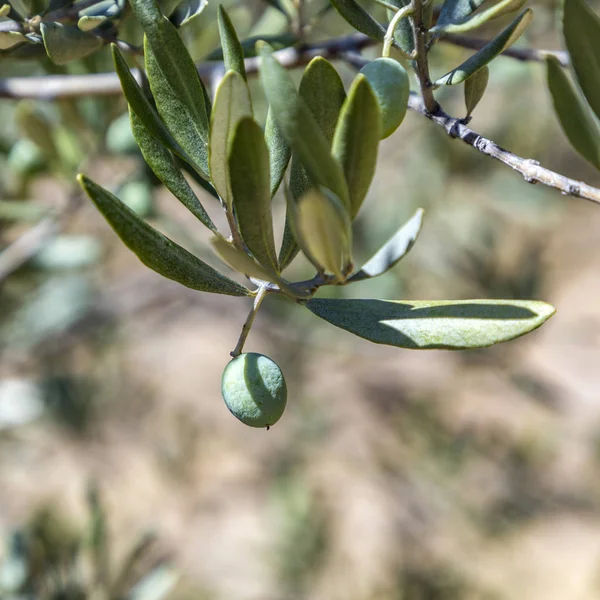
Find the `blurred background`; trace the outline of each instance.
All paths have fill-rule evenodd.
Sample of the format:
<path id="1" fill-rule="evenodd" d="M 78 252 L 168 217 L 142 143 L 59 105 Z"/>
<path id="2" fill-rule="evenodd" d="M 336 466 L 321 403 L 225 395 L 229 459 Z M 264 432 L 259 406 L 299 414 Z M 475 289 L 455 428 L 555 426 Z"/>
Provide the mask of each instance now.
<path id="1" fill-rule="evenodd" d="M 0 598 L 319 600 L 586 600 L 600 597 L 600 282 L 600 207 L 524 181 L 519 175 L 448 136 L 421 116 L 410 112 L 401 128 L 381 144 L 375 181 L 356 224 L 356 260 L 366 259 L 418 206 L 426 209 L 425 227 L 415 248 L 392 272 L 376 280 L 332 290 L 338 296 L 401 299 L 532 298 L 551 302 L 559 311 L 543 328 L 519 340 L 477 352 L 409 351 L 371 344 L 327 324 L 294 304 L 270 297 L 263 306 L 245 349 L 270 355 L 285 372 L 290 395 L 284 418 L 269 432 L 247 428 L 230 415 L 220 396 L 220 377 L 250 307 L 248 300 L 195 293 L 148 270 L 121 243 L 73 182 L 75 173 L 83 170 L 176 240 L 217 266 L 206 247 L 207 232 L 151 177 L 131 137 L 123 97 L 118 95 L 45 101 L 0 99 L 0 358 Z M 473 116 L 472 128 L 511 150 L 568 176 L 600 187 L 600 176 L 570 149 L 553 114 L 543 66 L 501 57 L 492 63 L 489 89 Z M 60 68 L 44 58 L 29 60 L 3 52 L 0 77 L 112 71 L 110 52 L 107 47 Z M 287 32 L 288 23 L 272 2 L 226 2 L 240 37 Z M 531 1 L 536 17 L 521 44 L 546 49 L 562 48 L 556 2 Z M 183 31 L 194 59 L 201 60 L 219 45 L 215 1 Z M 469 51 L 440 42 L 431 53 L 433 74 L 443 74 L 468 56 Z M 328 11 L 313 26 L 307 40 L 318 41 L 350 32 L 336 11 Z M 445 110 L 456 117 L 465 114 L 460 86 L 438 92 Z M 120 36 L 134 44 L 141 40 L 134 19 L 126 19 Z M 259 118 L 265 117 L 264 99 L 254 78 L 252 88 Z M 276 196 L 277 231 L 283 230 L 284 202 Z M 306 2 L 307 17 L 318 15 L 325 1 Z M 488 38 L 507 21 L 500 20 L 475 35 Z M 346 65 L 335 63 L 347 85 L 355 74 Z M 311 274 L 299 258 L 289 277 Z M 205 205 L 214 216 L 219 208 L 204 194 Z"/>

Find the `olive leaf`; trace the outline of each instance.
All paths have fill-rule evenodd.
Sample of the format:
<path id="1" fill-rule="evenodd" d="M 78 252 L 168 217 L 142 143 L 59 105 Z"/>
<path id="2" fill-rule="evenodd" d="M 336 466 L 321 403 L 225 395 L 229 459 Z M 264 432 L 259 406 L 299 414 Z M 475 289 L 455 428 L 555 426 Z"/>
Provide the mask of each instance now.
<path id="1" fill-rule="evenodd" d="M 360 32 L 382 43 L 386 32 L 385 28 L 360 6 L 356 0 L 330 0 L 331 3 L 343 18 L 354 28 Z"/>
<path id="2" fill-rule="evenodd" d="M 399 262 L 412 248 L 421 230 L 424 211 L 422 209 L 418 209 L 411 219 L 404 224 L 362 267 L 349 278 L 348 282 L 355 282 L 379 276 L 385 273 Z"/>
<path id="3" fill-rule="evenodd" d="M 533 18 L 533 11 L 530 9 L 526 9 L 504 30 L 479 51 L 473 55 L 463 63 L 436 81 L 434 85 L 438 86 L 443 85 L 453 85 L 461 83 L 465 81 L 489 63 L 517 40 L 525 30 Z"/>
<path id="4" fill-rule="evenodd" d="M 208 4 L 208 0 L 186 0 L 178 5 L 170 17 L 171 22 L 178 28 L 182 27 L 197 17 L 202 14 Z"/>
<path id="5" fill-rule="evenodd" d="M 414 35 L 411 23 L 409 19 L 403 18 L 397 26 L 394 32 L 394 39 L 399 48 L 409 55 L 414 51 Z M 410 0 L 387 0 L 387 3 L 392 5 L 400 9 L 410 5 Z M 392 21 L 396 11 L 389 9 L 387 11 L 388 20 Z"/>
<path id="6" fill-rule="evenodd" d="M 246 80 L 246 76 L 244 58 L 244 53 L 238 38 L 234 27 L 223 5 L 219 5 L 218 12 L 218 22 L 222 48 L 224 65 L 226 70 L 232 70 L 238 73 Z"/>
<path id="7" fill-rule="evenodd" d="M 466 81 L 464 90 L 465 104 L 467 112 L 467 117 L 470 117 L 472 113 L 483 97 L 489 81 L 489 67 L 486 65 Z"/>
<path id="8" fill-rule="evenodd" d="M 554 107 L 564 132 L 573 147 L 587 160 L 600 170 L 600 125 L 579 91 L 571 81 L 556 57 L 549 56 L 546 58 L 548 86 L 553 99 Z"/>
<path id="9" fill-rule="evenodd" d="M 379 142 L 381 137 L 381 117 L 378 101 L 368 81 L 364 75 L 359 74 L 355 79 L 340 113 L 333 142 L 332 152 L 342 166 L 346 179 L 350 196 L 350 218 L 354 219 L 358 213 L 369 188 L 375 172 Z"/>
<path id="10" fill-rule="evenodd" d="M 578 82 L 586 98 L 596 115 L 600 118 L 600 18 L 591 8 L 586 0 L 566 0 L 564 7 L 563 25 L 566 44 Z"/>
<path id="11" fill-rule="evenodd" d="M 501 16 L 507 13 L 517 11 L 526 4 L 527 0 L 501 0 L 501 1 L 480 12 L 473 16 L 462 21 L 457 21 L 443 25 L 438 22 L 430 31 L 433 33 L 440 35 L 447 33 L 460 33 L 473 30 L 483 25 L 493 19 Z"/>
<path id="12" fill-rule="evenodd" d="M 261 52 L 260 76 L 262 86 L 272 111 L 274 120 L 294 152 L 299 158 L 312 181 L 329 189 L 338 196 L 344 205 L 348 206 L 348 191 L 341 167 L 330 153 L 330 145 L 311 111 L 296 90 L 291 76 L 277 61 L 263 45 Z"/>
<path id="13" fill-rule="evenodd" d="M 13 47 L 23 43 L 27 43 L 28 39 L 21 33 L 16 31 L 0 31 L 0 50 L 7 50 L 13 48 Z"/>
<path id="14" fill-rule="evenodd" d="M 261 265 L 276 273 L 279 271 L 273 233 L 271 206 L 269 163 L 269 154 L 262 130 L 252 117 L 245 117 L 239 121 L 233 136 L 228 160 L 233 204 L 241 235 L 247 247 Z"/>
<path id="15" fill-rule="evenodd" d="M 90 54 L 102 46 L 102 40 L 91 33 L 82 31 L 77 26 L 66 25 L 56 22 L 42 22 L 40 28 L 46 52 L 53 63 L 59 65 L 63 65 L 69 63 L 70 61 L 82 58 Z"/>
<path id="16" fill-rule="evenodd" d="M 102 15 L 100 16 L 86 16 L 84 15 L 78 20 L 77 25 L 78 29 L 85 32 L 90 31 L 96 28 L 103 23 L 108 20 L 108 17 Z"/>
<path id="17" fill-rule="evenodd" d="M 248 289 L 223 275 L 149 225 L 115 196 L 80 173 L 78 177 L 79 183 L 120 238 L 138 257 L 147 266 L 163 276 L 195 290 L 235 296 L 246 296 L 252 294 Z"/>
<path id="18" fill-rule="evenodd" d="M 264 42 L 274 50 L 280 50 L 294 45 L 298 40 L 297 36 L 291 32 L 286 32 L 279 34 L 253 36 L 242 39 L 240 43 L 245 58 L 249 58 L 257 56 L 256 46 L 258 42 Z M 206 57 L 206 61 L 223 61 L 224 57 L 223 48 L 218 48 L 210 52 Z"/>
<path id="19" fill-rule="evenodd" d="M 539 327 L 555 313 L 554 307 L 540 301 L 512 300 L 413 301 L 395 301 L 371 299 L 349 300 L 327 299 L 311 299 L 304 304 L 312 312 L 329 323 L 375 343 L 413 349 L 440 349 L 457 350 L 485 347 L 521 336 Z"/>
<path id="20" fill-rule="evenodd" d="M 265 138 L 269 153 L 270 175 L 270 195 L 273 197 L 280 185 L 290 160 L 291 152 L 289 145 L 283 136 L 272 115 L 272 111 L 269 109 L 267 115 L 265 127 Z"/>
<path id="21" fill-rule="evenodd" d="M 433 31 L 442 29 L 450 25 L 464 22 L 476 10 L 483 4 L 485 0 L 445 0 L 441 8 L 439 16 L 435 27 Z"/>
<path id="22" fill-rule="evenodd" d="M 351 250 L 352 240 L 351 222 L 347 210 L 338 198 L 331 192 L 324 188 L 312 188 L 297 201 L 288 200 L 288 208 L 292 216 L 292 229 L 297 238 L 298 244 L 306 256 L 319 271 L 332 273 L 338 281 L 343 281 L 352 268 Z"/>
<path id="23" fill-rule="evenodd" d="M 248 87 L 241 74 L 235 71 L 229 71 L 218 86 L 211 118 L 211 124 L 209 144 L 209 168 L 212 182 L 220 196 L 227 206 L 231 206 L 232 196 L 230 185 L 228 155 L 231 138 L 237 124 L 243 117 L 252 116 L 252 107 Z"/>
<path id="24" fill-rule="evenodd" d="M 139 116 L 130 107 L 130 120 L 133 134 L 145 160 L 157 177 L 180 202 L 205 225 L 211 230 L 216 231 L 216 227 L 206 212 L 177 165 L 171 152 L 150 133 Z"/>
<path id="25" fill-rule="evenodd" d="M 339 114 L 346 97 L 344 87 L 339 75 L 331 63 L 321 57 L 316 57 L 307 66 L 302 76 L 299 89 L 299 94 L 313 116 L 329 147 L 332 143 Z M 306 171 L 302 163 L 301 157 L 295 152 L 290 172 L 290 188 L 293 198 L 297 199 L 315 185 Z M 279 257 L 282 270 L 289 265 L 299 250 L 290 227 L 290 220 L 287 216 Z"/>

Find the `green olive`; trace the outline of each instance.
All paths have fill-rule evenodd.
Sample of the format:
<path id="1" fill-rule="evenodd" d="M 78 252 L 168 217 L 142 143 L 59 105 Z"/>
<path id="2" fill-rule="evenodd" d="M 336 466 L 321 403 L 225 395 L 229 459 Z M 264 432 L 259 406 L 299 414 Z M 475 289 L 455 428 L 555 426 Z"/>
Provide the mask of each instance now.
<path id="1" fill-rule="evenodd" d="M 283 414 L 287 399 L 287 389 L 285 379 L 281 370 L 277 364 L 268 357 L 257 353 L 244 353 L 231 360 L 224 370 L 221 383 L 222 395 L 228 408 L 233 415 L 245 424 L 252 427 L 268 428 L 276 423 Z"/>
<path id="2" fill-rule="evenodd" d="M 402 65 L 396 60 L 389 58 L 379 58 L 364 66 L 361 72 L 367 79 L 377 98 L 381 110 L 382 120 L 382 139 L 392 134 L 402 122 L 406 113 L 410 91 L 410 84 L 408 76 Z"/>

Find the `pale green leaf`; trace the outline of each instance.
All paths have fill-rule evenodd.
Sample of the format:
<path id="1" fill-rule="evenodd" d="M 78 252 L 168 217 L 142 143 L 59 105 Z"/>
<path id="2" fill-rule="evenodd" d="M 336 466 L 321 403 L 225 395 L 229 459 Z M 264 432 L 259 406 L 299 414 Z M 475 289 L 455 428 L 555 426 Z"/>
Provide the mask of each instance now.
<path id="1" fill-rule="evenodd" d="M 102 40 L 91 33 L 82 31 L 77 26 L 66 25 L 56 22 L 42 22 L 40 28 L 46 51 L 52 62 L 58 65 L 63 65 L 69 63 L 70 61 L 80 59 L 92 53 L 103 45 Z"/>
<path id="2" fill-rule="evenodd" d="M 553 99 L 554 107 L 564 132 L 573 147 L 587 160 L 600 170 L 600 125 L 579 91 L 569 79 L 568 75 L 555 57 L 549 56 L 546 58 L 547 68 L 548 86 Z"/>
<path id="3" fill-rule="evenodd" d="M 333 142 L 332 153 L 339 161 L 343 168 L 350 195 L 350 218 L 354 219 L 358 213 L 363 202 L 375 173 L 378 148 L 381 135 L 381 115 L 378 101 L 369 83 L 364 75 L 358 74 L 350 89 L 349 94 L 340 114 Z"/>
<path id="4" fill-rule="evenodd" d="M 211 125 L 209 147 L 209 164 L 212 183 L 227 206 L 231 206 L 232 197 L 230 185 L 228 156 L 231 139 L 237 125 L 242 118 L 252 116 L 252 107 L 248 87 L 242 75 L 234 71 L 229 71 L 218 86 L 211 118 Z"/>
<path id="5" fill-rule="evenodd" d="M 408 18 L 403 18 L 394 31 L 394 39 L 399 48 L 409 55 L 414 51 L 414 35 L 411 23 Z M 396 6 L 399 10 L 410 4 L 410 0 L 387 0 L 389 4 Z M 388 20 L 391 21 L 396 11 L 389 9 L 387 13 Z"/>
<path id="6" fill-rule="evenodd" d="M 485 66 L 477 72 L 465 82 L 464 94 L 467 113 L 467 117 L 470 116 L 483 97 L 489 81 L 489 68 Z"/>
<path id="7" fill-rule="evenodd" d="M 360 269 L 349 278 L 348 282 L 355 282 L 379 276 L 385 273 L 399 262 L 412 248 L 420 232 L 422 225 L 423 213 L 423 209 L 418 209 L 413 217 L 400 228 Z"/>
<path id="8" fill-rule="evenodd" d="M 507 13 L 516 11 L 520 9 L 526 4 L 527 0 L 501 0 L 501 1 L 465 20 L 459 22 L 455 22 L 444 25 L 437 24 L 430 32 L 440 35 L 447 33 L 460 33 L 473 30 L 483 25 L 491 20 L 499 17 Z"/>
<path id="9" fill-rule="evenodd" d="M 539 327 L 555 313 L 554 307 L 540 301 L 512 300 L 415 301 L 394 301 L 370 299 L 352 300 L 314 299 L 306 302 L 307 308 L 316 315 L 336 326 L 375 343 L 383 344 L 412 349 L 441 349 L 458 350 L 485 347 L 521 336 Z"/>
<path id="10" fill-rule="evenodd" d="M 352 235 L 350 219 L 346 209 L 335 195 L 323 188 L 319 189 L 313 188 L 306 193 L 295 203 L 293 211 L 293 230 L 297 238 L 298 244 L 306 256 L 319 271 L 331 273 L 340 281 L 344 280 L 352 269 L 351 258 Z"/>
<path id="11" fill-rule="evenodd" d="M 269 160 L 268 150 L 262 129 L 251 117 L 246 117 L 239 122 L 233 136 L 228 159 L 233 203 L 241 235 L 247 247 L 259 263 L 273 271 L 278 272 L 277 254 L 275 249 L 271 211 Z"/>
<path id="12" fill-rule="evenodd" d="M 80 30 L 85 32 L 90 31 L 96 28 L 109 19 L 107 17 L 102 15 L 100 16 L 83 16 L 77 21 L 77 26 Z"/>
<path id="13" fill-rule="evenodd" d="M 291 152 L 289 145 L 283 136 L 272 115 L 272 111 L 269 108 L 265 126 L 265 138 L 269 152 L 270 166 L 270 195 L 273 197 L 280 185 L 290 160 Z"/>
<path id="14" fill-rule="evenodd" d="M 386 32 L 384 27 L 372 17 L 369 13 L 364 10 L 356 0 L 330 0 L 331 3 L 343 18 L 353 27 L 360 32 L 382 43 Z"/>
<path id="15" fill-rule="evenodd" d="M 460 65 L 435 82 L 435 86 L 446 85 L 453 85 L 461 83 L 466 80 L 489 63 L 510 46 L 521 36 L 533 18 L 533 11 L 530 9 L 526 9 L 503 31 L 480 50 Z"/>
<path id="16" fill-rule="evenodd" d="M 234 27 L 223 5 L 219 5 L 218 12 L 218 22 L 225 69 L 234 71 L 238 73 L 246 80 L 246 76 L 244 58 L 244 53 L 238 38 Z"/>
<path id="17" fill-rule="evenodd" d="M 330 148 L 332 143 L 340 111 L 346 98 L 344 87 L 339 75 L 331 63 L 321 57 L 316 57 L 307 66 L 300 81 L 299 94 L 311 113 Z M 293 157 L 290 172 L 290 189 L 294 199 L 298 199 L 312 187 L 320 182 L 313 182 L 304 167 L 300 155 L 296 152 Z M 282 270 L 289 265 L 299 250 L 290 227 L 290 220 L 286 215 L 286 222 L 279 257 Z"/>
<path id="18" fill-rule="evenodd" d="M 173 13 L 170 17 L 171 22 L 177 27 L 179 28 L 184 26 L 203 13 L 203 12 L 208 5 L 208 0 L 186 0 L 178 5 Z"/>
<path id="19" fill-rule="evenodd" d="M 211 230 L 216 231 L 216 227 L 206 212 L 177 165 L 173 156 L 169 150 L 154 138 L 134 111 L 130 108 L 131 129 L 145 160 L 157 177 L 178 200 L 196 217 Z"/>
<path id="20" fill-rule="evenodd" d="M 147 266 L 163 276 L 195 290 L 235 296 L 246 296 L 251 294 L 248 289 L 223 275 L 150 226 L 112 194 L 83 175 L 78 175 L 78 181 L 110 225 L 121 239 L 138 257 Z"/>
<path id="21" fill-rule="evenodd" d="M 0 50 L 7 50 L 12 48 L 20 44 L 27 43 L 28 39 L 21 33 L 16 31 L 0 31 Z"/>
<path id="22" fill-rule="evenodd" d="M 596 114 L 600 119 L 600 18 L 592 9 L 586 0 L 565 0 L 563 22 L 566 45 L 580 86 L 588 102 Z"/>

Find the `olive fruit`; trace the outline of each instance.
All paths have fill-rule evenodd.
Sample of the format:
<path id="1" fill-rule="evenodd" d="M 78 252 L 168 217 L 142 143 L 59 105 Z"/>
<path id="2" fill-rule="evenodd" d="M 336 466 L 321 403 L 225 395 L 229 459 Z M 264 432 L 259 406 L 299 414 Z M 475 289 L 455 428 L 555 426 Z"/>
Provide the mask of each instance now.
<path id="1" fill-rule="evenodd" d="M 403 121 L 407 109 L 410 91 L 410 84 L 408 76 L 402 65 L 396 60 L 384 57 L 376 59 L 366 65 L 360 71 L 367 79 L 379 103 L 382 119 L 382 139 L 387 137 L 393 133 Z"/>
<path id="2" fill-rule="evenodd" d="M 222 395 L 228 408 L 233 415 L 245 424 L 252 427 L 268 428 L 277 422 L 283 414 L 286 405 L 287 395 L 287 389 L 285 379 L 281 370 L 277 364 L 267 356 L 256 353 L 245 353 L 237 356 L 230 361 L 223 372 L 221 384 Z"/>

